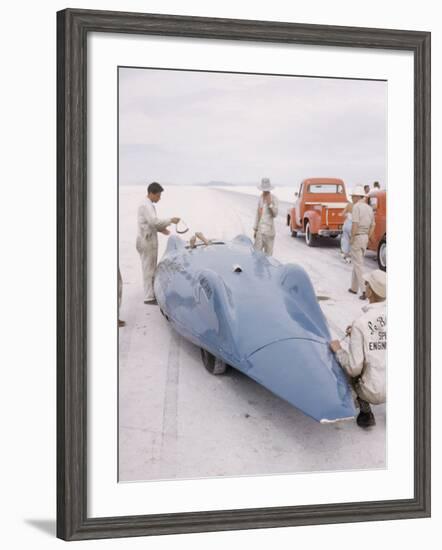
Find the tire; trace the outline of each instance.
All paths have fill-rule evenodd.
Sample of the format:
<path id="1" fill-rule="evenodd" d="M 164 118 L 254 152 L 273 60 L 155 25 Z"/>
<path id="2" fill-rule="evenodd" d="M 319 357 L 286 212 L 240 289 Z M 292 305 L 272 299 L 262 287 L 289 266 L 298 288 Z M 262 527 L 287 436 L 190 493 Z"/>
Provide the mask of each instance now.
<path id="1" fill-rule="evenodd" d="M 386 241 L 386 237 L 384 236 L 379 243 L 377 251 L 377 260 L 379 268 L 383 271 L 386 271 L 387 263 L 387 256 L 386 258 L 387 253 L 386 248 L 387 248 Z"/>
<path id="2" fill-rule="evenodd" d="M 297 237 L 297 231 L 292 230 L 291 225 L 291 218 L 289 213 L 287 216 L 287 226 L 289 227 L 289 231 L 292 237 L 295 238 Z"/>
<path id="3" fill-rule="evenodd" d="M 307 222 L 305 228 L 305 239 L 306 243 L 309 247 L 313 247 L 316 246 L 317 242 L 317 236 L 311 233 L 310 222 Z"/>
<path id="4" fill-rule="evenodd" d="M 201 355 L 203 363 L 207 371 L 214 375 L 220 375 L 225 373 L 227 369 L 227 364 L 222 361 L 222 360 L 217 358 L 209 352 L 201 348 Z"/>

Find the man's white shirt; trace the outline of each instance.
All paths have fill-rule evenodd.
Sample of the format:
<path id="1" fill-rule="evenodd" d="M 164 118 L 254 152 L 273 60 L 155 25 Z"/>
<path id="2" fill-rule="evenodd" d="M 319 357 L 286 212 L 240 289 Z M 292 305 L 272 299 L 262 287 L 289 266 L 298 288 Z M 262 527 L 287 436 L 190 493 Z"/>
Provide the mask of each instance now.
<path id="1" fill-rule="evenodd" d="M 137 219 L 138 221 L 138 236 L 144 240 L 149 238 L 156 233 L 165 229 L 171 224 L 171 218 L 163 219 L 157 218 L 156 208 L 150 199 L 146 199 L 144 203 L 139 206 Z"/>

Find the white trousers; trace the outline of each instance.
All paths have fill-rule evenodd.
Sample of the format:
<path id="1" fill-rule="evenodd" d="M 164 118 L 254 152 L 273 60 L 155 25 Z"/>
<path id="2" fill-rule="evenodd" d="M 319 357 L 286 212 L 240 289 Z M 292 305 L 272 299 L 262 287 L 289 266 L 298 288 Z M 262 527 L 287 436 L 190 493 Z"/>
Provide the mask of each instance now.
<path id="1" fill-rule="evenodd" d="M 368 235 L 358 235 L 354 237 L 350 252 L 351 254 L 352 268 L 351 291 L 357 292 L 359 288 L 363 293 L 365 290 L 365 283 L 363 277 L 363 261 L 368 243 Z"/>
<path id="2" fill-rule="evenodd" d="M 273 250 L 275 235 L 270 236 L 262 233 L 258 231 L 255 238 L 254 246 L 255 250 L 263 252 L 270 257 L 273 253 Z"/>
<path id="3" fill-rule="evenodd" d="M 144 301 L 151 301 L 155 299 L 153 284 L 155 272 L 157 264 L 158 252 L 158 239 L 156 233 L 143 241 L 140 237 L 138 237 L 136 247 L 140 255 L 144 292 Z"/>

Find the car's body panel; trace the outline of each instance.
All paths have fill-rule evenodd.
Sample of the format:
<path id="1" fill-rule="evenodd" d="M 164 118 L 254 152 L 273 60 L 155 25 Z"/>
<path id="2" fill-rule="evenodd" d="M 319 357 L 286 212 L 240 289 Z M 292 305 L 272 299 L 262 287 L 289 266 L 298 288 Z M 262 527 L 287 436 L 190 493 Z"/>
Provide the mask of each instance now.
<path id="1" fill-rule="evenodd" d="M 369 202 L 377 201 L 372 205 L 375 206 L 374 212 L 375 216 L 375 228 L 374 233 L 368 244 L 368 248 L 371 250 L 377 251 L 380 241 L 386 237 L 386 219 L 387 199 L 385 190 L 376 191 L 372 191 L 369 196 Z"/>
<path id="2" fill-rule="evenodd" d="M 160 307 L 175 329 L 185 338 L 236 368 L 317 420 L 333 420 L 353 416 L 354 408 L 350 388 L 328 345 L 330 338 L 328 327 L 307 274 L 299 265 L 284 265 L 254 250 L 248 237 L 240 236 L 228 243 L 205 246 L 189 249 L 179 237 L 169 237 L 167 249 L 158 267 L 155 278 L 155 293 Z"/>

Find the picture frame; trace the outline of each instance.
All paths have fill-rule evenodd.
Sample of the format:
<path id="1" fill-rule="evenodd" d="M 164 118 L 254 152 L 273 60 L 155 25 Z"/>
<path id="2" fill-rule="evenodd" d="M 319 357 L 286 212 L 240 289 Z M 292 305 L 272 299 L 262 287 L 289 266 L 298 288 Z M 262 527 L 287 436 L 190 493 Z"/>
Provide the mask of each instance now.
<path id="1" fill-rule="evenodd" d="M 430 276 L 430 129 L 430 33 L 424 32 L 181 16 L 68 9 L 57 13 L 57 412 L 57 536 L 65 540 L 74 540 L 247 529 L 428 517 L 430 513 Z M 312 505 L 254 508 L 104 517 L 87 517 L 88 478 L 87 456 L 88 418 L 87 405 L 88 387 L 87 378 L 88 314 L 87 210 L 88 206 L 87 151 L 87 36 L 91 32 L 136 34 L 207 39 L 381 49 L 412 52 L 414 60 L 414 222 L 419 231 L 415 231 L 414 246 L 414 498 L 409 499 Z"/>

